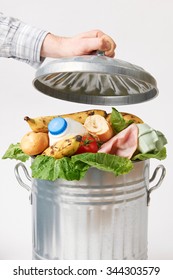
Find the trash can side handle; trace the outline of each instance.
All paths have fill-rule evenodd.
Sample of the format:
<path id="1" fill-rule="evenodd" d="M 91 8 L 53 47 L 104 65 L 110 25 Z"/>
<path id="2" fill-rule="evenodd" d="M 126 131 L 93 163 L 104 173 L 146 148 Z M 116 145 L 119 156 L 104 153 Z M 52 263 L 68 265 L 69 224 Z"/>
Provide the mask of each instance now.
<path id="1" fill-rule="evenodd" d="M 152 177 L 150 178 L 149 183 L 153 182 L 155 179 L 159 170 L 161 170 L 161 174 L 158 181 L 157 182 L 154 186 L 148 189 L 147 204 L 149 207 L 150 201 L 151 197 L 150 199 L 151 192 L 155 190 L 161 186 L 159 185 L 161 185 L 164 178 L 166 174 L 166 170 L 164 166 L 162 165 L 158 165 L 160 166 L 157 166 L 153 173 Z"/>
<path id="2" fill-rule="evenodd" d="M 31 180 L 31 176 L 30 176 L 26 167 L 23 163 L 19 162 L 21 163 L 17 163 L 15 166 L 14 170 L 15 176 L 19 184 L 28 191 L 31 192 L 31 187 L 23 182 L 22 177 L 21 179 L 19 168 L 23 168 L 22 169 L 26 177 L 30 182 Z"/>

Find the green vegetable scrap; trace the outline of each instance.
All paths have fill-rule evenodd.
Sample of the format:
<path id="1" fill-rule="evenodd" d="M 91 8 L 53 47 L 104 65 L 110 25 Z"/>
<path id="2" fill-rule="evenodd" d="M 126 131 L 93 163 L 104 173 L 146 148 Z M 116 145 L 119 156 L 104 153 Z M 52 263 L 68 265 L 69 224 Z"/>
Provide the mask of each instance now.
<path id="1" fill-rule="evenodd" d="M 121 131 L 127 127 L 131 124 L 134 122 L 131 120 L 127 121 L 123 118 L 122 114 L 118 112 L 115 108 L 112 108 L 112 111 L 110 120 L 114 131 L 117 133 Z"/>
<path id="2" fill-rule="evenodd" d="M 163 148 L 159 151 L 155 151 L 147 153 L 139 153 L 132 157 L 132 161 L 139 160 L 145 160 L 153 158 L 160 160 L 164 160 L 165 159 L 167 155 L 166 153 L 166 149 L 165 147 Z"/>
<path id="3" fill-rule="evenodd" d="M 59 159 L 55 159 L 51 157 L 41 155 L 36 157 L 33 162 L 31 166 L 32 172 L 32 177 L 42 179 L 49 180 L 53 181 L 59 178 L 69 180 L 79 180 L 83 178 L 90 167 L 95 167 L 101 170 L 112 172 L 117 176 L 120 175 L 125 174 L 132 170 L 133 166 L 132 162 L 128 159 L 117 156 L 101 153 L 84 153 L 86 154 L 75 155 L 70 158 L 66 157 Z"/>
<path id="4" fill-rule="evenodd" d="M 11 144 L 3 156 L 2 159 L 14 159 L 19 160 L 23 162 L 26 162 L 29 158 L 29 156 L 24 153 L 23 152 L 20 147 L 20 143 L 16 143 L 18 144 Z"/>
<path id="5" fill-rule="evenodd" d="M 73 180 L 79 180 L 84 177 L 85 174 L 89 167 L 89 165 L 81 163 L 78 163 L 74 164 L 71 159 L 72 158 L 65 157 L 60 159 L 56 159 L 52 157 L 40 155 L 35 158 L 31 166 L 32 172 L 32 177 L 35 178 L 47 180 L 54 181 L 59 178 L 68 180 L 72 181 Z"/>

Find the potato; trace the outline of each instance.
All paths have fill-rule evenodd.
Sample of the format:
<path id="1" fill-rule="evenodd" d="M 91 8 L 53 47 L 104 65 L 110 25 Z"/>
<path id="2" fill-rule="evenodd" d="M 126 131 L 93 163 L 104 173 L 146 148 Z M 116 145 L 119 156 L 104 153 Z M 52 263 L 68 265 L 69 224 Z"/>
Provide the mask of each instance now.
<path id="1" fill-rule="evenodd" d="M 37 155 L 43 152 L 49 145 L 49 141 L 48 134 L 46 133 L 39 132 L 35 132 L 31 131 L 24 135 L 22 139 L 21 140 L 20 144 L 22 151 L 26 154 L 31 155 L 29 156 Z"/>

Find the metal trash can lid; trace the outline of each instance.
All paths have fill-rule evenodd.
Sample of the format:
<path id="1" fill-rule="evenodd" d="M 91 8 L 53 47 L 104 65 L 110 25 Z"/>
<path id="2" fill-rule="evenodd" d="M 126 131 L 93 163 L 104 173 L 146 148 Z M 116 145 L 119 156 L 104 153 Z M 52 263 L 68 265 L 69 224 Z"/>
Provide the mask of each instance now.
<path id="1" fill-rule="evenodd" d="M 151 99 L 157 96 L 158 92 L 156 80 L 147 72 L 143 68 L 121 60 L 107 57 L 103 55 L 84 55 L 86 56 L 81 56 L 57 59 L 52 61 L 41 67 L 37 70 L 33 85 L 41 92 L 49 96 L 60 99 L 79 103 L 101 105 L 124 105 L 140 103 Z"/>

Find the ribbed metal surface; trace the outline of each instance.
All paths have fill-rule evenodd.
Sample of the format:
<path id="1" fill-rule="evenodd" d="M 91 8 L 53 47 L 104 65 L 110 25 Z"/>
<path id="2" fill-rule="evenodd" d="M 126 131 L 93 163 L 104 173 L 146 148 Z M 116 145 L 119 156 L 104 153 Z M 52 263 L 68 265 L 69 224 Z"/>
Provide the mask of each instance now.
<path id="1" fill-rule="evenodd" d="M 105 56 L 89 55 L 80 56 L 53 60 L 37 70 L 35 79 L 34 79 L 33 84 L 38 90 L 47 95 L 60 99 L 79 103 L 105 105 L 122 105 L 140 103 L 151 99 L 157 96 L 158 92 L 156 80 L 150 74 L 140 67 L 121 60 L 109 58 Z"/>
<path id="2" fill-rule="evenodd" d="M 147 259 L 147 227 L 148 221 L 147 198 L 147 190 L 149 182 L 149 161 L 135 163 L 134 169 L 129 174 L 116 177 L 111 173 L 106 172 L 91 168 L 83 180 L 70 182 L 63 180 L 58 180 L 54 182 L 33 179 L 32 201 L 33 213 L 33 259 L 71 259 L 75 260 L 80 259 L 101 259 Z"/>

